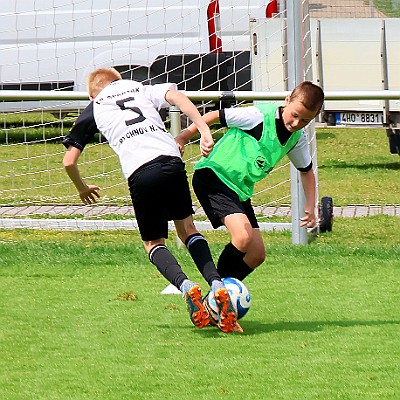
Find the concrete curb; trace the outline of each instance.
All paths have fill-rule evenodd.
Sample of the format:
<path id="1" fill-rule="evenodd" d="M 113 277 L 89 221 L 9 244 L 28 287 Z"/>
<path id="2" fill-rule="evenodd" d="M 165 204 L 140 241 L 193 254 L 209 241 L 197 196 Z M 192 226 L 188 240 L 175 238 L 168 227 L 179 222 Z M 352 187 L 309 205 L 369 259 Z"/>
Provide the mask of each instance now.
<path id="1" fill-rule="evenodd" d="M 41 217 L 46 216 L 52 217 L 61 216 L 92 218 L 100 217 L 106 215 L 117 215 L 129 217 L 134 217 L 133 206 L 100 205 L 96 204 L 94 205 L 70 205 L 20 206 L 0 206 L 0 218 L 7 218 L 12 217 L 16 218 L 23 217 L 28 217 L 33 218 L 37 216 Z M 343 207 L 334 207 L 333 212 L 335 217 L 358 217 L 376 215 L 382 214 L 392 216 L 400 216 L 400 204 L 398 205 L 350 205 Z M 290 206 L 281 206 L 277 207 L 267 206 L 254 206 L 256 214 L 265 217 L 291 217 L 291 210 Z M 195 211 L 195 215 L 202 216 L 206 215 L 201 208 L 194 206 Z"/>
<path id="2" fill-rule="evenodd" d="M 0 229 L 38 229 L 61 230 L 138 230 L 132 206 L 72 205 L 58 206 L 22 206 L 18 207 L 0 206 Z M 352 218 L 376 215 L 387 215 L 400 217 L 400 205 L 377 206 L 351 205 L 346 207 L 334 207 L 334 217 Z M 289 205 L 279 207 L 255 207 L 256 213 L 264 217 L 291 217 L 291 210 Z M 264 231 L 271 231 L 291 230 L 291 223 L 267 222 L 260 222 L 260 229 Z M 196 225 L 200 231 L 212 230 L 211 224 L 207 221 L 196 221 Z M 118 215 L 129 217 L 128 219 L 118 220 L 102 219 L 107 214 Z M 198 208 L 195 215 L 204 216 L 203 210 Z M 174 231 L 174 225 L 170 222 L 169 229 Z M 70 218 L 56 218 L 66 215 Z"/>

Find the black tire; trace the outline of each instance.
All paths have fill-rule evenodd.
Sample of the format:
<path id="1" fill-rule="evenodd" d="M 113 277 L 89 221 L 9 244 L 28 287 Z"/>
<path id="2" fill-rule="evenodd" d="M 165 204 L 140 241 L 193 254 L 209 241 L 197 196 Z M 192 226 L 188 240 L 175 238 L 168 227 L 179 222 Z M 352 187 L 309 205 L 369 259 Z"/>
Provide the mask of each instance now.
<path id="1" fill-rule="evenodd" d="M 390 153 L 392 154 L 396 154 L 400 155 L 400 129 L 394 129 L 390 128 L 386 130 L 389 141 Z"/>
<path id="2" fill-rule="evenodd" d="M 326 196 L 321 199 L 320 208 L 320 232 L 332 231 L 333 219 L 333 201 L 331 197 Z"/>

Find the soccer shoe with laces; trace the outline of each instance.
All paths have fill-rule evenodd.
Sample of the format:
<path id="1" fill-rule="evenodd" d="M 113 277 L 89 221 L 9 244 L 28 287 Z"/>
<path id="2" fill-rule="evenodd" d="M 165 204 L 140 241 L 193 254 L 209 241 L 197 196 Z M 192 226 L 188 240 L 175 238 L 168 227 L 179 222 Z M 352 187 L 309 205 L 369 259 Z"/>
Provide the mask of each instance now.
<path id="1" fill-rule="evenodd" d="M 187 308 L 192 322 L 197 328 L 202 328 L 208 325 L 210 321 L 208 313 L 203 304 L 202 299 L 201 287 L 191 282 L 188 282 L 187 286 L 183 288 L 183 296 L 187 304 Z"/>
<path id="2" fill-rule="evenodd" d="M 236 332 L 243 333 L 243 330 L 237 321 L 237 316 L 231 303 L 229 293 L 227 289 L 222 285 L 213 285 L 212 289 L 216 303 L 219 309 L 219 318 L 217 326 L 223 332 Z"/>

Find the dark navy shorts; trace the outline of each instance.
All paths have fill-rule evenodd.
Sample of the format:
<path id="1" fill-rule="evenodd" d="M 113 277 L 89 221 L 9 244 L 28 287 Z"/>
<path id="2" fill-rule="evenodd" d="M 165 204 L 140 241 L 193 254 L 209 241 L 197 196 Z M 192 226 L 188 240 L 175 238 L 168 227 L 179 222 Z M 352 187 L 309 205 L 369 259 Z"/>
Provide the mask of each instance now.
<path id="1" fill-rule="evenodd" d="M 251 199 L 241 202 L 237 193 L 224 184 L 210 168 L 201 168 L 203 169 L 196 170 L 193 176 L 193 188 L 198 199 L 213 227 L 215 229 L 223 225 L 221 218 L 236 213 L 241 213 L 247 216 L 253 228 L 259 228 L 259 226 L 251 203 Z"/>
<path id="2" fill-rule="evenodd" d="M 129 177 L 128 181 L 132 202 L 140 233 L 143 241 L 156 240 L 162 238 L 168 238 L 168 221 L 175 220 L 182 220 L 194 213 L 187 176 L 184 163 L 179 157 L 166 156 L 162 156 L 142 166 Z"/>

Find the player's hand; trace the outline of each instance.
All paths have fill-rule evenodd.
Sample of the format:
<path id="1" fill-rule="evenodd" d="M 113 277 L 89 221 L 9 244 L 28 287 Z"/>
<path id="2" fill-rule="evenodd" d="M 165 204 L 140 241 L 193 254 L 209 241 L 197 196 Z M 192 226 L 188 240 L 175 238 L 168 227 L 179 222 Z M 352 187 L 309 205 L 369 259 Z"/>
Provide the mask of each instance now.
<path id="1" fill-rule="evenodd" d="M 210 132 L 208 132 L 202 134 L 200 140 L 200 147 L 201 155 L 205 157 L 207 157 L 211 152 L 214 146 L 214 140 Z"/>
<path id="2" fill-rule="evenodd" d="M 81 199 L 84 204 L 91 204 L 96 203 L 100 196 L 99 192 L 97 192 L 101 189 L 97 186 L 93 185 L 87 185 L 84 189 L 79 192 L 79 195 Z"/>
<path id="3" fill-rule="evenodd" d="M 300 218 L 301 223 L 300 224 L 301 227 L 311 228 L 315 226 L 316 224 L 316 218 L 314 212 L 308 211 L 310 210 L 305 210 L 305 214 L 304 216 Z"/>
<path id="4" fill-rule="evenodd" d="M 178 135 L 175 139 L 177 145 L 181 155 L 182 157 L 184 154 L 184 150 L 185 142 L 186 141 L 182 140 Z"/>

